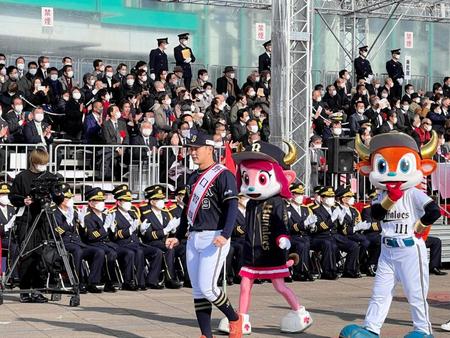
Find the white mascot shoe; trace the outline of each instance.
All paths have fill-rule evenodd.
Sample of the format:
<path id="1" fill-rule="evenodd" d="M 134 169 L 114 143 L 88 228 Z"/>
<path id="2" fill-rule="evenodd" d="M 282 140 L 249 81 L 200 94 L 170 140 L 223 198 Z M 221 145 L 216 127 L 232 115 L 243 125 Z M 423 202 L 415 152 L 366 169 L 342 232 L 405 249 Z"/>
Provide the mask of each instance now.
<path id="1" fill-rule="evenodd" d="M 249 320 L 249 315 L 247 314 L 242 314 L 243 320 L 242 326 L 243 334 L 244 335 L 250 335 L 251 333 L 251 324 Z M 227 318 L 226 317 L 222 319 L 221 320 L 218 327 L 218 331 L 225 333 L 229 333 L 229 322 Z"/>
<path id="2" fill-rule="evenodd" d="M 299 333 L 304 331 L 312 325 L 313 320 L 309 312 L 302 306 L 299 310 L 295 311 L 290 311 L 286 316 L 281 319 L 281 325 L 280 323 L 281 332 L 288 333 Z"/>

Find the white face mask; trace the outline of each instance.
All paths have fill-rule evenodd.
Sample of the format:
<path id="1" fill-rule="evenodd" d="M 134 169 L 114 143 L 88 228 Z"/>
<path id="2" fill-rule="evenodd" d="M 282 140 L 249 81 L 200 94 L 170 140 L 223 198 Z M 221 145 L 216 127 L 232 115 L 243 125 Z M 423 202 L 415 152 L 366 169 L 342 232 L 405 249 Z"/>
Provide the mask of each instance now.
<path id="1" fill-rule="evenodd" d="M 225 108 L 226 103 L 224 102 L 219 105 L 219 109 L 222 110 Z"/>
<path id="2" fill-rule="evenodd" d="M 337 91 L 335 90 L 332 91 L 332 96 L 333 96 L 337 95 Z"/>
<path id="3" fill-rule="evenodd" d="M 126 76 L 127 72 L 126 70 L 121 70 L 119 71 L 120 75 L 125 76 Z"/>
<path id="4" fill-rule="evenodd" d="M 127 85 L 132 86 L 134 85 L 135 80 L 133 79 L 127 79 Z"/>
<path id="5" fill-rule="evenodd" d="M 105 95 L 105 100 L 108 101 L 109 101 L 111 97 L 110 97 L 109 93 Z"/>
<path id="6" fill-rule="evenodd" d="M 95 79 L 91 79 L 93 80 L 89 80 L 89 84 L 90 86 L 94 86 L 95 82 Z"/>
<path id="7" fill-rule="evenodd" d="M 141 129 L 143 130 L 141 131 L 143 136 L 145 137 L 149 137 L 151 135 L 152 131 L 152 129 L 146 128 L 145 129 Z"/>
<path id="8" fill-rule="evenodd" d="M 58 79 L 58 75 L 56 74 L 52 74 L 51 73 L 50 78 L 52 81 L 56 81 Z"/>
<path id="9" fill-rule="evenodd" d="M 333 134 L 336 136 L 340 136 L 342 133 L 342 129 L 340 128 L 333 128 Z"/>
<path id="10" fill-rule="evenodd" d="M 10 202 L 8 196 L 9 195 L 1 195 L 0 198 L 0 204 L 2 205 L 6 205 L 10 204 Z"/>
<path id="11" fill-rule="evenodd" d="M 224 132 L 221 132 L 220 134 L 222 138 L 225 138 L 227 134 L 225 130 Z"/>
<path id="12" fill-rule="evenodd" d="M 22 71 L 23 70 L 24 70 L 25 65 L 23 63 L 19 63 L 18 65 L 17 63 L 17 68 Z"/>
<path id="13" fill-rule="evenodd" d="M 45 165 L 37 164 L 36 166 L 35 164 L 35 169 L 39 172 L 45 172 L 47 168 L 47 165 Z"/>
<path id="14" fill-rule="evenodd" d="M 393 124 L 397 124 L 398 120 L 397 118 L 394 118 L 392 121 Z"/>
<path id="15" fill-rule="evenodd" d="M 271 77 L 269 76 L 266 77 L 267 82 L 269 82 L 271 79 Z"/>
<path id="16" fill-rule="evenodd" d="M 335 202 L 335 198 L 333 197 L 325 197 L 324 199 L 323 197 L 323 202 L 326 206 L 330 207 L 334 206 Z"/>
<path id="17" fill-rule="evenodd" d="M 165 104 L 169 106 L 171 105 L 171 99 L 170 98 L 166 100 L 165 99 Z"/>
<path id="18" fill-rule="evenodd" d="M 207 95 L 212 95 L 212 90 L 210 89 L 206 89 L 205 92 Z"/>
<path id="19" fill-rule="evenodd" d="M 209 80 L 209 76 L 208 75 L 204 75 L 202 78 L 203 81 L 205 82 Z"/>
<path id="20" fill-rule="evenodd" d="M 259 82 L 260 81 L 260 77 L 258 76 L 256 77 L 255 78 L 255 82 Z"/>
<path id="21" fill-rule="evenodd" d="M 28 71 L 31 75 L 35 76 L 33 75 L 36 75 L 37 71 L 37 69 L 29 69 Z"/>
<path id="22" fill-rule="evenodd" d="M 425 131 L 430 132 L 432 130 L 432 126 L 428 125 L 425 125 L 424 128 Z"/>
<path id="23" fill-rule="evenodd" d="M 121 117 L 121 113 L 120 112 L 116 112 L 115 115 L 116 119 L 119 119 Z"/>
<path id="24" fill-rule="evenodd" d="M 66 205 L 69 209 L 73 209 L 74 205 L 74 201 L 73 198 L 71 198 L 67 201 Z"/>
<path id="25" fill-rule="evenodd" d="M 234 79 L 235 77 L 235 73 L 231 73 L 230 76 L 231 79 Z"/>
<path id="26" fill-rule="evenodd" d="M 71 78 L 74 76 L 74 72 L 73 71 L 69 71 L 67 74 L 68 77 Z"/>
<path id="27" fill-rule="evenodd" d="M 19 114 L 22 113 L 23 109 L 23 105 L 18 105 L 14 106 L 14 108 L 15 112 Z"/>
<path id="28" fill-rule="evenodd" d="M 380 88 L 380 84 L 375 84 L 375 88 L 377 89 Z"/>
<path id="29" fill-rule="evenodd" d="M 402 108 L 404 111 L 408 111 L 409 107 L 409 105 L 403 105 Z"/>
<path id="30" fill-rule="evenodd" d="M 295 195 L 294 199 L 295 203 L 300 204 L 304 203 L 303 202 L 303 198 L 304 199 L 303 195 Z"/>
<path id="31" fill-rule="evenodd" d="M 149 119 L 148 117 L 148 122 L 153 125 L 154 125 L 155 121 L 155 118 L 154 117 L 150 117 Z"/>
<path id="32" fill-rule="evenodd" d="M 387 98 L 388 96 L 388 94 L 386 93 L 382 93 L 382 98 Z"/>
<path id="33" fill-rule="evenodd" d="M 75 100 L 79 100 L 81 97 L 81 93 L 77 92 L 75 92 L 73 93 L 73 97 Z"/>
<path id="34" fill-rule="evenodd" d="M 120 208 L 123 210 L 128 212 L 130 209 L 131 211 L 132 203 L 128 201 L 125 201 L 120 203 Z"/>
<path id="35" fill-rule="evenodd" d="M 350 199 L 349 197 L 348 204 L 352 206 L 352 204 L 353 206 L 355 202 L 355 198 L 353 197 L 351 197 Z"/>
<path id="36" fill-rule="evenodd" d="M 113 73 L 111 72 L 107 72 L 106 75 L 106 77 L 111 78 L 113 77 Z"/>
<path id="37" fill-rule="evenodd" d="M 164 200 L 157 200 L 154 205 L 156 208 L 160 210 L 164 209 L 165 205 L 165 204 Z"/>
<path id="38" fill-rule="evenodd" d="M 256 96 L 256 92 L 252 90 L 253 91 L 249 91 L 248 95 L 251 97 L 252 97 Z"/>
<path id="39" fill-rule="evenodd" d="M 363 114 L 365 110 L 364 108 L 359 108 L 358 111 L 358 113 Z"/>
<path id="40" fill-rule="evenodd" d="M 43 113 L 39 113 L 34 115 L 34 120 L 38 122 L 42 122 L 44 118 L 44 114 Z"/>
<path id="41" fill-rule="evenodd" d="M 97 202 L 96 203 L 94 206 L 94 210 L 95 209 L 100 212 L 103 212 L 105 209 L 105 202 L 101 201 Z"/>
<path id="42" fill-rule="evenodd" d="M 250 131 L 255 134 L 258 132 L 258 126 L 254 126 L 254 125 L 250 127 Z"/>
<path id="43" fill-rule="evenodd" d="M 50 63 L 49 62 L 45 62 L 47 63 L 44 63 L 44 68 L 47 69 L 50 67 Z"/>
<path id="44" fill-rule="evenodd" d="M 190 130 L 181 130 L 181 134 L 183 138 L 189 138 L 190 136 Z"/>

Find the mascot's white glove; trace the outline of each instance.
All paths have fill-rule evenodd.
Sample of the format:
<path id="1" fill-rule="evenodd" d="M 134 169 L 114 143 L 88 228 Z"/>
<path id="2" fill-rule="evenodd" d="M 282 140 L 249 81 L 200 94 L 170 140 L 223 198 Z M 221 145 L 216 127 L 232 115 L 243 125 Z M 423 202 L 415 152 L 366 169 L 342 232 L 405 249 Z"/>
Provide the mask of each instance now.
<path id="1" fill-rule="evenodd" d="M 163 231 L 165 235 L 169 234 L 171 232 L 175 231 L 178 226 L 179 226 L 180 222 L 180 218 L 173 218 L 164 229 Z"/>
<path id="2" fill-rule="evenodd" d="M 341 213 L 341 211 L 339 207 L 336 207 L 332 213 L 331 218 L 332 222 L 334 222 L 340 217 Z"/>
<path id="3" fill-rule="evenodd" d="M 150 226 L 150 224 L 146 218 L 144 221 L 144 222 L 141 223 L 140 227 L 140 231 L 143 236 L 147 230 Z"/>
<path id="4" fill-rule="evenodd" d="M 278 244 L 279 248 L 289 250 L 291 246 L 291 244 L 290 240 L 286 237 L 281 237 L 278 242 Z"/>
<path id="5" fill-rule="evenodd" d="M 317 216 L 314 214 L 309 215 L 307 218 L 306 218 L 304 223 L 306 227 L 311 227 L 311 225 L 315 225 L 315 224 L 317 221 Z"/>
<path id="6" fill-rule="evenodd" d="M 354 226 L 353 230 L 356 232 L 357 231 L 363 230 L 367 230 L 371 227 L 371 223 L 369 223 L 366 221 L 362 221 L 360 222 Z"/>
<path id="7" fill-rule="evenodd" d="M 103 226 L 106 231 L 108 231 L 108 229 L 111 229 L 113 232 L 113 227 L 115 219 L 115 213 L 110 213 L 106 216 L 105 221 Z"/>

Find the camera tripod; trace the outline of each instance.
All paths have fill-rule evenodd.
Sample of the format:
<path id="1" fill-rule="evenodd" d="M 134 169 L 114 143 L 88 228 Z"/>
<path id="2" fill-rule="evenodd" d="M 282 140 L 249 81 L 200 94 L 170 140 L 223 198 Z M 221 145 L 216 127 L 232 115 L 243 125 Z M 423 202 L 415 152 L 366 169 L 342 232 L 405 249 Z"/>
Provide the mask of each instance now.
<path id="1" fill-rule="evenodd" d="M 31 293 L 38 291 L 40 292 L 51 293 L 51 300 L 58 300 L 61 298 L 61 294 L 68 294 L 72 295 L 69 305 L 72 307 L 77 307 L 80 303 L 80 296 L 79 283 L 73 272 L 72 268 L 70 265 L 68 254 L 62 239 L 56 237 L 55 230 L 57 224 L 49 204 L 47 202 L 42 208 L 39 214 L 34 221 L 25 238 L 21 245 L 18 255 L 7 273 L 0 282 L 0 304 L 3 304 L 3 294 Z M 61 258 L 71 286 L 70 288 L 63 287 L 62 283 L 58 283 L 57 287 L 49 287 L 48 282 L 45 288 L 10 290 L 6 291 L 5 286 L 10 279 L 18 265 L 20 259 L 44 247 L 54 244 L 58 254 Z M 47 236 L 48 239 L 43 240 L 39 245 L 27 251 L 25 251 L 41 219 L 43 219 L 43 227 L 48 227 Z M 49 232 L 51 236 L 48 236 Z"/>

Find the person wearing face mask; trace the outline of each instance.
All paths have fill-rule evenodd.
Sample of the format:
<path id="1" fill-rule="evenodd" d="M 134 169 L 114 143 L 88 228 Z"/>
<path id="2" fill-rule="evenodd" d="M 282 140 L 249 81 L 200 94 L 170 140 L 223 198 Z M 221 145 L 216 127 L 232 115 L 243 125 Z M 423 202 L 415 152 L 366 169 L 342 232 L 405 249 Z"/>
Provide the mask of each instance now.
<path id="1" fill-rule="evenodd" d="M 13 66 L 9 66 L 6 71 L 7 73 L 8 79 L 2 86 L 2 92 L 6 94 L 11 83 L 13 83 L 17 84 L 18 92 L 20 92 L 22 95 L 27 96 L 30 94 L 30 83 L 23 75 L 23 68 L 22 70 L 22 74 L 20 71 L 17 67 Z M 22 67 L 25 63 L 20 63 L 18 64 Z M 22 60 L 18 61 L 21 62 L 25 62 Z"/>
<path id="2" fill-rule="evenodd" d="M 330 139 L 335 138 L 344 137 L 344 135 L 342 127 L 342 116 L 339 116 L 331 115 L 331 121 L 330 125 L 324 128 L 323 135 L 323 140 L 327 143 Z"/>
<path id="3" fill-rule="evenodd" d="M 173 119 L 174 115 L 171 105 L 172 104 L 172 100 L 166 92 L 160 92 L 156 98 L 158 105 L 155 104 L 154 108 L 155 120 L 156 127 L 161 128 L 171 124 L 171 119 Z"/>
<path id="4" fill-rule="evenodd" d="M 60 76 L 59 80 L 61 83 L 63 90 L 67 90 L 72 91 L 73 87 L 78 87 L 78 83 L 74 78 L 74 73 L 72 65 L 65 65 L 63 68 L 63 72 L 62 76 Z"/>
<path id="5" fill-rule="evenodd" d="M 11 108 L 4 116 L 4 120 L 8 123 L 9 137 L 9 141 L 12 143 L 24 143 L 23 132 L 23 126 L 25 125 L 25 121 L 23 111 L 24 105 L 23 107 L 23 102 L 21 98 L 16 96 L 12 98 L 11 104 Z"/>
<path id="6" fill-rule="evenodd" d="M 447 119 L 442 113 L 442 109 L 440 105 L 438 104 L 432 104 L 428 113 L 426 117 L 431 120 L 432 124 L 432 127 L 434 130 L 443 134 L 445 131 L 445 126 L 444 128 Z"/>
<path id="7" fill-rule="evenodd" d="M 408 103 L 411 103 L 412 97 L 413 92 L 414 94 L 414 87 L 413 85 L 408 83 L 408 84 L 405 85 L 405 93 L 402 98 L 402 101 L 407 100 L 408 100 Z"/>
<path id="8" fill-rule="evenodd" d="M 42 81 L 46 80 L 49 75 L 49 70 L 50 66 L 49 59 L 47 56 L 40 56 L 38 59 L 39 69 L 37 70 L 36 77 L 39 77 Z M 57 73 L 58 71 L 55 67 L 56 71 Z"/>
<path id="9" fill-rule="evenodd" d="M 339 78 L 342 80 L 343 84 L 343 90 L 345 94 L 345 96 L 349 99 L 351 99 L 351 92 L 352 86 L 350 73 L 345 69 L 342 69 L 338 74 Z"/>
<path id="10" fill-rule="evenodd" d="M 85 112 L 85 108 L 82 97 L 80 88 L 74 87 L 71 93 L 71 99 L 66 103 L 65 108 L 65 112 L 64 121 L 62 125 L 62 129 L 66 132 L 67 137 L 74 140 L 81 140 L 82 131 L 83 125 L 83 116 Z"/>
<path id="11" fill-rule="evenodd" d="M 174 54 L 176 65 L 182 67 L 184 83 L 185 88 L 190 89 L 191 87 L 192 74 L 191 65 L 196 60 L 191 48 L 188 45 L 189 33 L 183 33 L 178 35 L 179 40 L 180 44 L 174 48 Z"/>
<path id="12" fill-rule="evenodd" d="M 47 151 L 41 148 L 37 148 L 31 151 L 29 158 L 30 167 L 16 175 L 13 181 L 9 195 L 9 199 L 12 205 L 17 208 L 23 208 L 23 214 L 15 219 L 16 233 L 18 240 L 18 245 L 21 246 L 27 236 L 30 240 L 25 248 L 25 252 L 32 251 L 29 255 L 24 256 L 21 260 L 18 268 L 21 289 L 35 289 L 44 287 L 44 280 L 41 279 L 41 275 L 39 267 L 41 261 L 42 249 L 40 246 L 47 237 L 47 227 L 45 219 L 41 217 L 36 227 L 35 231 L 29 234 L 29 230 L 33 222 L 38 216 L 42 210 L 42 206 L 39 200 L 34 200 L 31 196 L 33 183 L 38 179 L 54 179 L 54 175 L 46 170 L 49 162 L 49 155 Z M 23 292 L 20 296 L 21 302 L 34 302 L 41 303 L 49 301 L 38 292 L 29 293 Z"/>
<path id="13" fill-rule="evenodd" d="M 248 104 L 246 95 L 240 94 L 236 97 L 236 100 L 234 104 L 232 105 L 230 113 L 230 121 L 232 124 L 236 122 L 238 117 L 237 116 L 237 112 L 242 109 L 248 109 Z"/>
<path id="14" fill-rule="evenodd" d="M 157 38 L 158 48 L 151 50 L 149 56 L 150 78 L 155 81 L 156 77 L 156 74 L 160 74 L 162 70 L 168 71 L 168 60 L 167 55 L 165 52 L 169 43 L 167 38 Z"/>
<path id="15" fill-rule="evenodd" d="M 357 101 L 355 105 L 355 111 L 356 113 L 349 116 L 348 120 L 350 128 L 350 137 L 354 137 L 358 131 L 360 127 L 360 121 L 368 120 L 366 119 L 368 118 L 364 115 L 366 108 L 365 110 L 365 105 L 363 101 Z"/>
<path id="16" fill-rule="evenodd" d="M 95 59 L 93 62 L 93 70 L 92 72 L 97 79 L 100 80 L 104 77 L 105 73 L 105 65 L 104 65 L 102 60 L 100 59 Z"/>
<path id="17" fill-rule="evenodd" d="M 365 46 L 359 47 L 359 55 L 354 61 L 355 72 L 357 81 L 361 80 L 359 79 L 363 79 L 368 83 L 372 82 L 373 77 L 373 73 L 370 62 L 367 58 L 368 52 L 368 47 L 367 45 Z"/>
<path id="18" fill-rule="evenodd" d="M 105 90 L 106 89 L 110 96 L 110 102 L 114 103 L 121 97 L 115 97 L 113 92 L 117 92 L 117 88 L 122 84 L 113 78 L 114 74 L 113 68 L 110 64 L 105 67 L 105 72 L 103 77 L 100 80 L 103 82 Z"/>
<path id="19" fill-rule="evenodd" d="M 179 218 L 174 218 L 173 216 L 165 206 L 165 200 L 164 187 L 160 185 L 153 185 L 144 190 L 147 202 L 141 205 L 139 209 L 141 222 L 146 222 L 145 226 L 140 226 L 140 234 L 143 242 L 149 246 L 164 252 L 164 258 L 166 278 L 164 284 L 157 284 L 157 281 L 154 286 L 163 285 L 171 289 L 178 289 L 183 285 L 178 280 L 175 270 L 175 262 L 178 257 L 184 260 L 185 247 L 181 245 L 175 248 L 166 248 L 165 243 L 166 238 L 173 237 L 179 224 Z"/>
<path id="20" fill-rule="evenodd" d="M 248 99 L 254 99 L 256 96 L 256 92 L 258 84 L 260 81 L 260 75 L 258 71 L 257 70 L 253 70 L 248 76 L 246 82 L 241 86 L 242 90 L 246 95 Z M 251 88 L 253 89 L 255 93 L 253 94 L 249 94 L 248 89 L 245 88 Z"/>
<path id="21" fill-rule="evenodd" d="M 429 142 L 431 138 L 432 124 L 431 120 L 427 118 L 424 118 L 421 122 L 419 128 L 415 128 L 411 135 L 414 138 L 420 149 L 421 146 Z"/>
<path id="22" fill-rule="evenodd" d="M 330 109 L 335 112 L 343 109 L 343 102 L 342 97 L 338 94 L 336 89 L 334 85 L 330 85 L 326 87 L 326 92 L 322 99 L 323 103 L 327 104 Z"/>
<path id="23" fill-rule="evenodd" d="M 370 243 L 362 232 L 371 228 L 371 223 L 362 220 L 360 212 L 354 207 L 355 199 L 355 194 L 351 191 L 350 187 L 339 186 L 336 190 L 336 196 L 339 200 L 339 206 L 341 209 L 341 217 L 337 219 L 339 223 L 338 228 L 338 232 L 349 240 L 358 244 L 360 253 L 359 260 L 359 264 L 356 263 L 359 277 L 360 265 L 366 265 Z"/>
<path id="24" fill-rule="evenodd" d="M 386 113 L 387 118 L 386 120 L 377 131 L 377 134 L 386 133 L 390 132 L 394 130 L 398 130 L 397 125 L 398 119 L 396 110 L 391 110 Z"/>
<path id="25" fill-rule="evenodd" d="M 209 75 L 207 69 L 199 69 L 197 73 L 197 79 L 191 82 L 191 90 L 197 88 L 199 88 L 204 89 L 204 85 L 209 81 Z"/>
<path id="26" fill-rule="evenodd" d="M 58 70 L 54 67 L 52 67 L 47 70 L 48 74 L 49 74 L 47 79 L 43 80 L 44 85 L 48 86 L 49 88 L 48 96 L 50 97 L 50 103 L 56 103 L 58 98 L 61 97 L 63 90 L 62 84 L 61 83 L 58 79 Z"/>
<path id="27" fill-rule="evenodd" d="M 62 58 L 62 68 L 58 70 L 58 76 L 61 78 L 63 76 L 64 72 L 64 66 L 68 65 L 73 66 L 73 61 L 70 57 L 66 56 Z"/>
<path id="28" fill-rule="evenodd" d="M 316 230 L 313 234 L 311 244 L 311 249 L 316 250 L 322 246 L 327 250 L 322 252 L 323 256 L 322 268 L 324 272 L 321 276 L 327 279 L 336 279 L 337 275 L 336 256 L 339 250 L 347 253 L 344 268 L 344 272 L 343 276 L 354 278 L 359 278 L 360 276 L 358 269 L 359 245 L 355 242 L 350 240 L 338 232 L 339 223 L 342 218 L 342 213 L 340 207 L 335 204 L 335 192 L 333 188 L 329 186 L 323 188 L 320 193 L 321 199 L 321 205 L 312 207 L 313 212 L 317 217 L 317 225 Z M 329 242 L 328 246 L 324 246 L 326 242 Z"/>
<path id="29" fill-rule="evenodd" d="M 16 57 L 15 64 L 19 74 L 19 79 L 22 79 L 25 75 L 25 59 L 21 56 L 17 58 Z"/>
<path id="30" fill-rule="evenodd" d="M 113 219 L 111 231 L 114 236 L 114 242 L 123 248 L 134 253 L 134 261 L 135 277 L 137 281 L 137 285 L 132 281 L 121 288 L 134 291 L 138 289 L 145 290 L 149 287 L 155 289 L 161 289 L 163 285 L 158 285 L 158 281 L 163 261 L 163 254 L 162 250 L 152 246 L 141 243 L 139 239 L 140 229 L 148 227 L 149 222 L 144 220 L 142 224 L 140 219 L 141 215 L 139 209 L 132 205 L 132 195 L 126 184 L 121 184 L 112 191 L 117 206 L 110 210 L 109 214 Z M 145 263 L 146 259 L 150 264 L 147 276 L 145 276 Z"/>
<path id="31" fill-rule="evenodd" d="M 236 142 L 241 142 L 247 133 L 247 123 L 250 119 L 249 114 L 247 109 L 240 109 L 237 113 L 237 122 L 231 125 L 231 136 L 233 141 Z"/>
<path id="32" fill-rule="evenodd" d="M 316 226 L 317 216 L 312 213 L 311 209 L 303 205 L 305 198 L 305 193 L 304 186 L 300 183 L 295 183 L 290 185 L 290 190 L 292 194 L 292 198 L 289 202 L 287 208 L 292 247 L 290 251 L 299 255 L 300 259 L 299 264 L 294 267 L 293 279 L 300 281 L 313 281 L 312 268 L 310 257 L 310 233 L 313 232 Z"/>
<path id="33" fill-rule="evenodd" d="M 80 213 L 74 205 L 74 197 L 71 188 L 68 184 L 64 183 L 58 186 L 59 193 L 53 195 L 53 201 L 56 205 L 52 209 L 56 224 L 55 233 L 59 235 L 63 242 L 66 249 L 71 256 L 75 272 L 79 281 L 80 292 L 84 293 L 88 292 L 93 293 L 102 293 L 98 286 L 100 285 L 105 256 L 105 251 L 97 247 L 88 245 L 82 242 L 80 235 L 84 235 L 84 214 Z M 87 287 L 82 281 L 82 259 L 89 260 L 89 274 Z"/>
<path id="34" fill-rule="evenodd" d="M 89 245 L 105 251 L 106 267 L 103 272 L 103 280 L 105 284 L 103 292 L 117 292 L 113 284 L 119 280 L 115 274 L 117 259 L 119 262 L 125 285 L 127 289 L 132 288 L 133 290 L 137 288 L 133 280 L 133 264 L 135 257 L 134 252 L 118 245 L 110 240 L 113 224 L 112 216 L 108 216 L 105 210 L 105 204 L 106 192 L 98 188 L 92 188 L 85 191 L 85 198 L 88 202 L 88 208 L 83 220 L 85 228 L 85 242 Z"/>
<path id="35" fill-rule="evenodd" d="M 227 106 L 225 100 L 224 96 L 218 94 L 212 101 L 210 107 L 208 107 L 203 118 L 202 127 L 205 131 L 207 131 L 210 135 L 214 134 L 215 124 L 221 120 L 227 121 L 228 117 L 226 109 Z"/>
<path id="36" fill-rule="evenodd" d="M 131 145 L 144 145 L 148 147 L 148 149 L 136 148 L 133 149 L 133 160 L 137 160 L 143 163 L 147 163 L 149 160 L 150 153 L 156 151 L 157 143 L 156 139 L 153 135 L 153 127 L 151 123 L 147 121 L 143 121 L 140 125 L 139 134 L 131 138 Z"/>
<path id="37" fill-rule="evenodd" d="M 103 143 L 102 129 L 103 121 L 102 114 L 103 116 L 103 107 L 101 101 L 98 100 L 93 102 L 92 107 L 92 111 L 87 114 L 83 122 L 83 126 L 82 141 L 85 144 L 90 144 L 95 145 Z"/>
<path id="38" fill-rule="evenodd" d="M 123 63 L 119 63 L 117 67 L 116 68 L 116 72 L 113 76 L 113 79 L 117 81 L 120 84 L 122 84 L 125 80 L 128 73 L 128 69 L 127 65 Z"/>
<path id="39" fill-rule="evenodd" d="M 238 94 L 241 94 L 241 90 L 235 77 L 235 69 L 231 66 L 226 66 L 223 72 L 224 76 L 217 78 L 216 89 L 218 95 L 223 95 L 227 98 L 227 102 L 230 103 L 234 102 Z"/>
<path id="40" fill-rule="evenodd" d="M 44 111 L 42 107 L 38 106 L 32 110 L 33 121 L 27 123 L 23 128 L 23 134 L 25 142 L 29 144 L 41 144 L 48 145 L 52 143 L 53 139 L 51 130 L 51 126 L 44 121 Z"/>
<path id="41" fill-rule="evenodd" d="M 392 90 L 393 91 L 392 96 L 398 98 L 402 98 L 402 87 L 404 79 L 404 73 L 402 64 L 399 62 L 400 58 L 400 49 L 391 50 L 392 59 L 386 62 L 386 70 L 390 78 L 393 80 L 394 84 Z"/>
<path id="42" fill-rule="evenodd" d="M 271 40 L 264 42 L 263 47 L 265 48 L 265 52 L 258 57 L 258 72 L 260 73 L 264 71 L 270 71 L 271 69 L 271 53 L 272 49 L 271 44 Z"/>
<path id="43" fill-rule="evenodd" d="M 31 83 L 32 80 L 36 77 L 37 71 L 38 66 L 36 62 L 32 61 L 27 64 L 28 70 L 26 74 L 25 75 L 26 79 Z"/>

